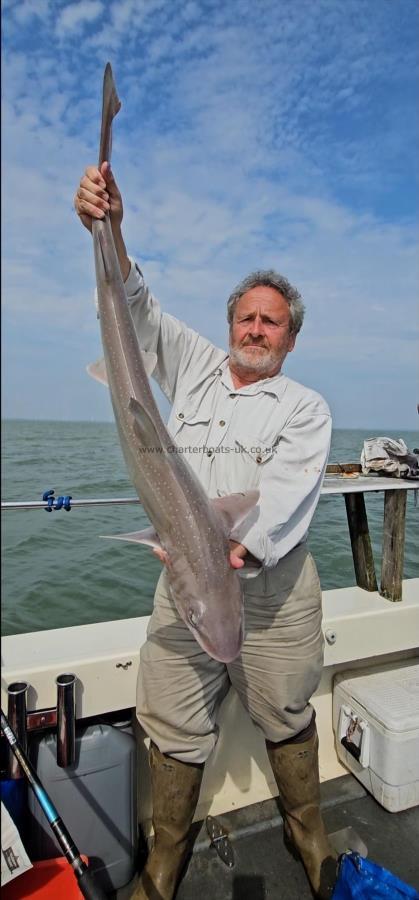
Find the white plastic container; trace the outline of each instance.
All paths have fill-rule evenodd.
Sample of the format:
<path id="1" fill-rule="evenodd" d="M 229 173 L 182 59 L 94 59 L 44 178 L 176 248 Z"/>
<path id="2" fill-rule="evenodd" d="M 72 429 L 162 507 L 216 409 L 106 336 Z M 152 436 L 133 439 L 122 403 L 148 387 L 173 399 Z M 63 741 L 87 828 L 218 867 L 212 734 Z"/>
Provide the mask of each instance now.
<path id="1" fill-rule="evenodd" d="M 29 743 L 30 758 L 44 787 L 50 796 L 79 850 L 89 858 L 89 864 L 100 886 L 107 893 L 123 887 L 134 877 L 137 864 L 137 839 L 136 776 L 137 772 L 136 743 L 130 722 L 117 722 L 113 716 L 113 723 L 106 722 L 86 725 L 81 721 L 76 728 L 76 751 L 74 764 L 62 769 L 57 764 L 56 735 L 52 733 L 33 735 Z M 44 860 L 59 857 L 62 852 L 34 794 L 31 790 L 28 795 L 28 852 L 31 860 Z"/>
<path id="2" fill-rule="evenodd" d="M 333 726 L 336 738 L 337 755 L 342 763 L 348 768 L 383 807 L 394 813 L 419 804 L 419 665 L 409 660 L 395 668 L 385 667 L 355 670 L 342 672 L 336 676 L 333 694 Z"/>

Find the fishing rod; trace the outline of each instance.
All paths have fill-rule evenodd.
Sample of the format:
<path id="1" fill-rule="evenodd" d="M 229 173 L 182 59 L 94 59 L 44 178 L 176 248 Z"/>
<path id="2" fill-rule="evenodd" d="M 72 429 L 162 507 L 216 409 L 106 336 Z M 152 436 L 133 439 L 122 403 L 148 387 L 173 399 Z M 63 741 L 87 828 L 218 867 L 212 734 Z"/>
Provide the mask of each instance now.
<path id="1" fill-rule="evenodd" d="M 29 784 L 33 791 L 47 819 L 64 855 L 72 867 L 82 895 L 88 900 L 106 900 L 106 895 L 101 887 L 97 883 L 83 860 L 72 838 L 59 815 L 51 799 L 42 785 L 32 765 L 13 731 L 3 710 L 1 710 L 1 729 L 11 749 L 19 763 Z"/>
<path id="2" fill-rule="evenodd" d="M 66 498 L 53 498 L 48 508 L 45 503 L 49 501 L 42 500 L 36 501 L 1 501 L 1 511 L 25 509 L 27 510 L 34 509 L 42 509 L 51 510 L 63 508 L 70 508 L 93 506 L 97 506 L 134 504 L 141 505 L 139 499 L 135 497 L 128 497 L 124 498 L 107 498 L 85 499 L 74 500 L 70 497 L 68 507 L 64 506 L 64 504 L 56 505 L 58 500 Z"/>

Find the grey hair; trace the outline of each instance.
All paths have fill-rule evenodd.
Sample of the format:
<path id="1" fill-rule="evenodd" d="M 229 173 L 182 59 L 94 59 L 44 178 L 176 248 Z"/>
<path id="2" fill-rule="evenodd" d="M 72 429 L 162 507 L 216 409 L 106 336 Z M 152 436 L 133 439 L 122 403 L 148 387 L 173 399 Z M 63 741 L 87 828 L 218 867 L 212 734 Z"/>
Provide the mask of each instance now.
<path id="1" fill-rule="evenodd" d="M 238 284 L 229 297 L 227 304 L 227 318 L 230 328 L 233 322 L 234 313 L 238 300 L 248 291 L 259 286 L 267 286 L 273 288 L 284 297 L 288 304 L 290 312 L 290 332 L 297 335 L 302 326 L 305 312 L 305 307 L 300 294 L 296 288 L 292 286 L 286 278 L 276 271 L 272 270 L 259 270 L 252 272 Z"/>

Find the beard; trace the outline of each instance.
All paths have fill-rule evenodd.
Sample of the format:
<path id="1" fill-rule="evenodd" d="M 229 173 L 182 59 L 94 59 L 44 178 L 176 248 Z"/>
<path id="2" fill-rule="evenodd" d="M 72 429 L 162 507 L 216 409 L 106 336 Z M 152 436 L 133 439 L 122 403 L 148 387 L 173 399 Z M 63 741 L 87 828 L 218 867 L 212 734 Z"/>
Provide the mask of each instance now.
<path id="1" fill-rule="evenodd" d="M 281 352 L 267 349 L 261 345 L 250 345 L 230 346 L 230 360 L 236 368 L 248 372 L 253 372 L 259 376 L 259 378 L 268 377 L 279 372 L 283 361 L 283 355 Z"/>

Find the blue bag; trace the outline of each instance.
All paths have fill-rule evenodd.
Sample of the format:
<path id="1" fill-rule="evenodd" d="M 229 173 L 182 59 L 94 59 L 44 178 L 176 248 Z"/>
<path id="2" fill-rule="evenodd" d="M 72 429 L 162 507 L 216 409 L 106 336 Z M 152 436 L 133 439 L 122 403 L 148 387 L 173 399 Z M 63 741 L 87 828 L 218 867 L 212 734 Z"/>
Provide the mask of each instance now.
<path id="1" fill-rule="evenodd" d="M 332 900 L 419 900 L 419 894 L 417 890 L 406 884 L 397 877 L 387 870 L 355 852 L 346 852 L 340 858 L 338 879 L 332 895 Z"/>

